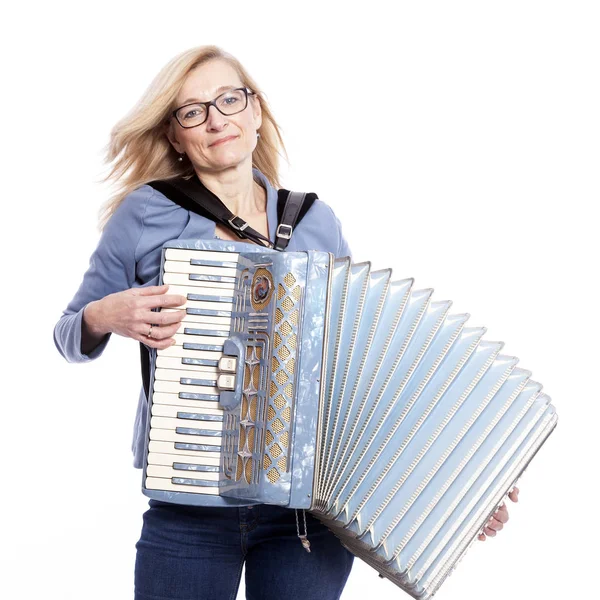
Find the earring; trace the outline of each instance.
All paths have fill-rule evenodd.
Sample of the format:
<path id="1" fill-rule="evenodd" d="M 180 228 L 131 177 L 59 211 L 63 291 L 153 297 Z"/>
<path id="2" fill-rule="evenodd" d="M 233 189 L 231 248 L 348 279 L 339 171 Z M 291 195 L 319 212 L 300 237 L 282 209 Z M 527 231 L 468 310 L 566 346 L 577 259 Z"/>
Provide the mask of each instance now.
<path id="1" fill-rule="evenodd" d="M 260 134 L 258 131 L 256 134 L 257 139 L 258 138 L 260 138 Z"/>
<path id="2" fill-rule="evenodd" d="M 183 160 L 184 153 L 182 153 L 178 158 L 178 162 L 182 162 Z"/>

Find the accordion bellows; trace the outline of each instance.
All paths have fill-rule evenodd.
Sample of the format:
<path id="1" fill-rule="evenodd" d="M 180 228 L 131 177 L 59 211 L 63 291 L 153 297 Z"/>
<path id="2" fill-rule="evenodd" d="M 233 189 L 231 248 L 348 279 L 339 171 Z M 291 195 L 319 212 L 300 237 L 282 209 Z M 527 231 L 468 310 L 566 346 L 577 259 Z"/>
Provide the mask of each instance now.
<path id="1" fill-rule="evenodd" d="M 186 315 L 174 346 L 153 356 L 151 401 L 143 493 L 153 498 L 175 503 L 232 506 L 257 502 L 308 509 L 328 526 L 350 551 L 416 598 L 430 598 L 447 577 L 556 425 L 557 417 L 550 399 L 512 357 L 501 354 L 502 343 L 483 340 L 484 328 L 467 327 L 468 315 L 450 315 L 450 301 L 432 301 L 432 290 L 415 290 L 412 279 L 392 281 L 391 270 L 372 271 L 369 263 L 354 264 L 321 251 L 280 253 L 249 244 L 217 241 L 175 241 L 164 246 L 161 280 L 187 297 Z"/>

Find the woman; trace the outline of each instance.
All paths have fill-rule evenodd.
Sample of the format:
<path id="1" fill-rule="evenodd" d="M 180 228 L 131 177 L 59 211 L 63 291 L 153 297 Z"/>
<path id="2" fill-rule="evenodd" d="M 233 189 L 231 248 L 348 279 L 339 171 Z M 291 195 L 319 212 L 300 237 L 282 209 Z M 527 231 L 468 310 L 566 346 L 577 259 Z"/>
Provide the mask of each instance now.
<path id="1" fill-rule="evenodd" d="M 229 229 L 180 207 L 146 184 L 153 180 L 196 174 L 201 182 L 253 228 L 273 241 L 277 224 L 278 150 L 283 147 L 279 129 L 255 82 L 236 59 L 213 46 L 189 50 L 176 57 L 161 71 L 135 109 L 113 129 L 107 158 L 115 163 L 109 176 L 121 183 L 121 190 L 108 204 L 102 236 L 79 289 L 55 328 L 55 343 L 66 360 L 82 362 L 100 357 L 112 333 L 130 337 L 158 350 L 170 346 L 185 311 L 151 312 L 155 308 L 177 307 L 185 302 L 184 297 L 168 294 L 167 286 L 157 287 L 162 243 L 174 239 L 238 239 Z M 233 508 L 195 508 L 150 501 L 137 549 L 135 582 L 137 600 L 177 598 L 234 598 L 245 561 L 247 598 L 283 597 L 326 600 L 339 597 L 350 571 L 353 558 L 324 526 L 307 514 L 311 553 L 306 553 L 297 538 L 296 512 L 268 505 Z M 287 251 L 316 249 L 342 256 L 351 254 L 336 217 L 327 205 L 317 200 L 294 232 Z M 142 390 L 139 400 L 133 445 L 135 467 L 142 468 L 147 400 Z M 504 508 L 488 524 L 487 535 L 494 535 L 508 518 Z"/>

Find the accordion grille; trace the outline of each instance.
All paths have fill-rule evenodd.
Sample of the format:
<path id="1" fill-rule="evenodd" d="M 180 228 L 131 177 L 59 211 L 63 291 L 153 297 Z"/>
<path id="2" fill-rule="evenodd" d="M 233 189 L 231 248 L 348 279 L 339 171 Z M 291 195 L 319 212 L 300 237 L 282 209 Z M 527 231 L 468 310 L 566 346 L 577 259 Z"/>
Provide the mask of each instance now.
<path id="1" fill-rule="evenodd" d="M 267 412 L 267 429 L 265 437 L 263 468 L 267 473 L 267 479 L 274 484 L 287 469 L 289 464 L 288 455 L 290 441 L 289 430 L 292 413 L 292 400 L 294 389 L 295 357 L 298 341 L 297 335 L 300 316 L 298 305 L 302 295 L 302 289 L 292 273 L 287 273 L 277 288 L 277 306 L 275 310 L 275 329 L 273 337 L 273 355 L 271 359 L 271 375 L 269 401 Z"/>
<path id="2" fill-rule="evenodd" d="M 268 471 L 267 476 L 267 477 L 271 483 L 274 483 L 278 481 L 280 477 L 280 475 L 277 469 L 273 467 Z"/>
<path id="3" fill-rule="evenodd" d="M 250 419 L 254 422 L 256 422 L 257 418 L 257 399 L 255 396 L 250 403 L 249 413 Z"/>
<path id="4" fill-rule="evenodd" d="M 252 480 L 252 476 L 253 462 L 252 458 L 248 458 L 245 465 L 244 475 L 247 483 L 251 483 Z"/>
<path id="5" fill-rule="evenodd" d="M 247 433 L 247 440 L 248 452 L 252 452 L 254 448 L 255 432 L 255 427 L 250 427 Z"/>

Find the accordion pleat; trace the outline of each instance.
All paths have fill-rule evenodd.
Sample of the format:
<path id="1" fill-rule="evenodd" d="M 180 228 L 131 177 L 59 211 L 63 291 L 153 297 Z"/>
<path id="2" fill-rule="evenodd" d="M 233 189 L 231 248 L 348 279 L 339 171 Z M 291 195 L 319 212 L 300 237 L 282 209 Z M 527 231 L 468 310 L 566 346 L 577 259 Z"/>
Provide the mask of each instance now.
<path id="1" fill-rule="evenodd" d="M 549 397 L 541 392 L 541 385 L 530 380 L 530 373 L 517 367 L 518 359 L 501 354 L 502 343 L 482 340 L 485 330 L 466 326 L 468 315 L 450 315 L 451 302 L 431 300 L 432 290 L 413 290 L 413 280 L 391 281 L 391 270 L 371 272 L 369 263 L 351 264 L 347 258 L 335 262 L 331 291 L 325 391 L 320 420 L 320 442 L 313 513 L 326 523 L 349 549 L 416 598 L 429 598 L 449 573 L 555 426 L 556 416 Z"/>

